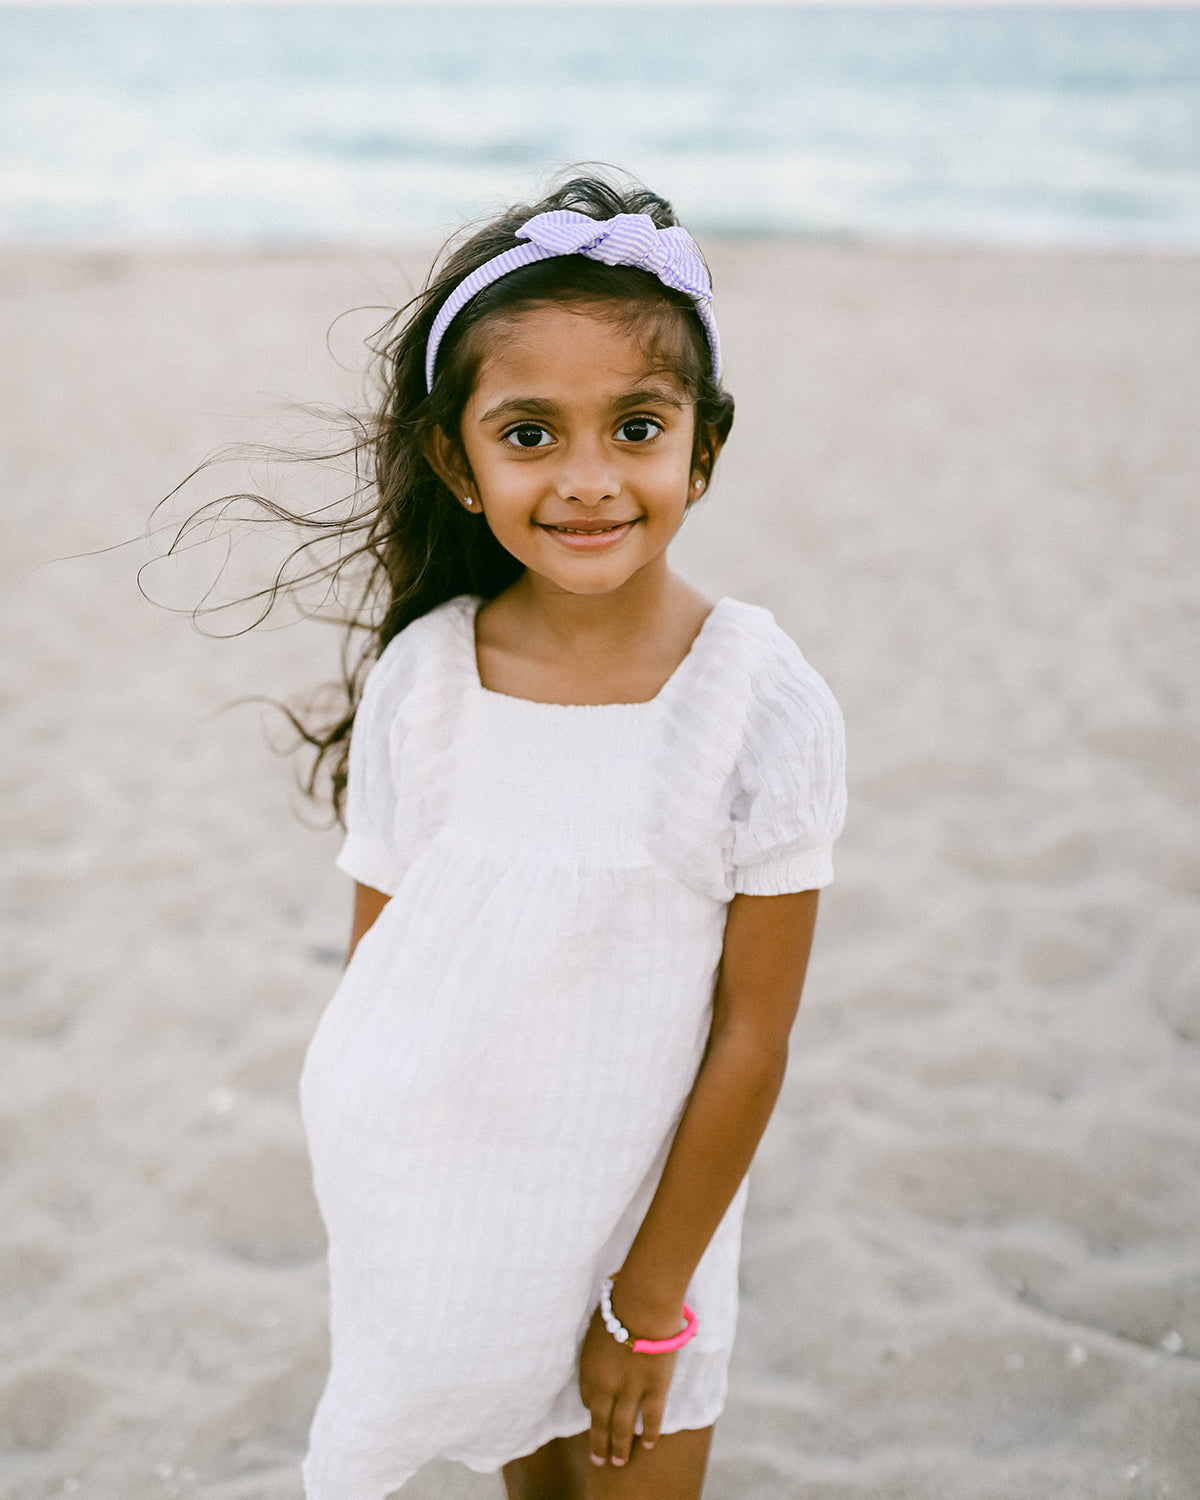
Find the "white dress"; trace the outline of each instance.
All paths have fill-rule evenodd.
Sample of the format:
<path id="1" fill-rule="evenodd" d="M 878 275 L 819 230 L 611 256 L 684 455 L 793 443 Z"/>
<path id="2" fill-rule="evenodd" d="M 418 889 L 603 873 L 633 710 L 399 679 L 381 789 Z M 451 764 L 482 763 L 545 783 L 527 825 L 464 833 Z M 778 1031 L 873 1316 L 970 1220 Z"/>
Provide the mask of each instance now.
<path id="1" fill-rule="evenodd" d="M 844 815 L 842 722 L 831 692 L 765 610 L 726 599 L 714 608 L 684 661 L 652 702 L 595 706 L 544 705 L 482 688 L 474 649 L 475 598 L 456 598 L 413 623 L 391 641 L 370 673 L 352 737 L 343 870 L 392 898 L 361 942 L 312 1040 L 301 1081 L 303 1113 L 330 1250 L 332 1361 L 304 1469 L 308 1500 L 381 1500 L 430 1458 L 453 1458 L 484 1472 L 590 1424 L 576 1387 L 579 1350 L 604 1277 L 619 1267 L 649 1203 L 705 1048 L 727 904 L 736 891 L 767 895 L 819 887 L 832 880 L 831 847 Z M 708 1426 L 723 1406 L 735 1320 L 744 1183 L 704 1255 L 688 1291 L 700 1332 L 678 1355 L 663 1431 Z"/>

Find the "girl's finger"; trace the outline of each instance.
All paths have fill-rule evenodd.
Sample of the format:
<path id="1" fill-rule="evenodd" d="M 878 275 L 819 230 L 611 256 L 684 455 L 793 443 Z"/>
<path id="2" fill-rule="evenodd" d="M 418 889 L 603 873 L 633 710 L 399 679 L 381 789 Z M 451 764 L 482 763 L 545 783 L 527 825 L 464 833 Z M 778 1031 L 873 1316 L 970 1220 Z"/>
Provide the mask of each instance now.
<path id="1" fill-rule="evenodd" d="M 611 1461 L 614 1466 L 624 1466 L 629 1460 L 633 1441 L 638 1409 L 638 1399 L 628 1397 L 618 1401 L 613 1410 L 611 1422 Z"/>
<path id="2" fill-rule="evenodd" d="M 665 1399 L 660 1397 L 643 1400 L 641 1409 L 642 1423 L 641 1446 L 648 1450 L 653 1447 L 660 1434 L 665 1404 Z"/>
<path id="3" fill-rule="evenodd" d="M 612 1400 L 598 1397 L 596 1403 L 591 1409 L 591 1425 L 589 1439 L 591 1462 L 598 1466 L 606 1464 L 609 1458 L 613 1404 Z"/>

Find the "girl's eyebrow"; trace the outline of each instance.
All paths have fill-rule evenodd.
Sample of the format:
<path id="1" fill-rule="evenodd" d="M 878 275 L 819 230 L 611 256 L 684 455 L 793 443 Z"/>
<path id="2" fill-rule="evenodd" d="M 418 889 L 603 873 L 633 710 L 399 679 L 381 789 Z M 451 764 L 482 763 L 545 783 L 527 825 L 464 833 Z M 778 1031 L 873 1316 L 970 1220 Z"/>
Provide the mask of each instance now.
<path id="1" fill-rule="evenodd" d="M 652 404 L 667 405 L 681 410 L 687 403 L 672 391 L 663 387 L 655 386 L 636 390 L 613 401 L 614 410 L 621 410 L 631 407 Z"/>
<path id="2" fill-rule="evenodd" d="M 560 415 L 562 410 L 560 404 L 546 398 L 530 397 L 517 397 L 499 403 L 482 414 L 478 421 L 485 423 L 512 416 L 551 417 Z M 623 411 L 634 407 L 654 404 L 670 406 L 681 410 L 686 403 L 679 396 L 664 388 L 655 386 L 636 390 L 615 398 L 611 404 L 613 411 Z"/>
<path id="3" fill-rule="evenodd" d="M 546 398 L 528 397 L 516 397 L 499 403 L 482 414 L 478 421 L 485 422 L 516 415 L 540 416 L 556 416 L 561 410 L 559 404 Z"/>

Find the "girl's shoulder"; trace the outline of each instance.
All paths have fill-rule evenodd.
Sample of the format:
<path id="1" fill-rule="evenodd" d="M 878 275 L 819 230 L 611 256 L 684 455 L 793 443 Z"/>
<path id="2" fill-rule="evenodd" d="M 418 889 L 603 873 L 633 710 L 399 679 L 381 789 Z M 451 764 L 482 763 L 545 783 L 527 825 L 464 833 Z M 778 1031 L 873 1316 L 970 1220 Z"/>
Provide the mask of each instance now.
<path id="1" fill-rule="evenodd" d="M 467 656 L 464 646 L 479 601 L 473 596 L 461 595 L 440 604 L 402 628 L 386 645 L 370 668 L 364 688 L 364 694 L 401 693 L 416 683 L 419 678 L 432 673 L 446 680 L 446 673 L 455 678 L 466 668 Z"/>
<path id="2" fill-rule="evenodd" d="M 654 790 L 653 846 L 686 882 L 724 901 L 739 892 L 764 895 L 815 888 L 832 879 L 831 847 L 844 817 L 844 728 L 836 700 L 825 681 L 766 608 L 722 598 L 701 633 L 698 659 L 670 703 Z"/>
<path id="3" fill-rule="evenodd" d="M 744 714 L 743 730 L 747 720 L 762 720 L 764 708 L 772 718 L 772 710 L 840 726 L 840 716 L 834 695 L 817 669 L 808 661 L 793 638 L 777 623 L 770 609 L 725 597 L 715 608 L 712 618 L 716 624 L 706 666 L 707 687 L 730 703 L 739 702 Z"/>
<path id="4" fill-rule="evenodd" d="M 728 630 L 739 635 L 765 666 L 769 663 L 779 667 L 789 661 L 795 664 L 805 662 L 800 649 L 793 639 L 777 622 L 771 610 L 765 607 L 726 597 L 721 600 L 717 607 Z"/>
<path id="5" fill-rule="evenodd" d="M 460 635 L 467 621 L 472 620 L 480 601 L 473 595 L 460 595 L 439 604 L 405 626 L 393 636 L 381 652 L 373 668 L 394 668 L 396 664 L 419 656 Z"/>

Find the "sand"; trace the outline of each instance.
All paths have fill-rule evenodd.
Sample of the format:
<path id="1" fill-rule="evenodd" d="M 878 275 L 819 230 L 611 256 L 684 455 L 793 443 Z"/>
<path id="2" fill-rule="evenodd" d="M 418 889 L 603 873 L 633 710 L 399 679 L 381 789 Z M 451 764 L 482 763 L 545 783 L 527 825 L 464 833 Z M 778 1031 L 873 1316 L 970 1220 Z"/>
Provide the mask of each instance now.
<path id="1" fill-rule="evenodd" d="M 1200 259 L 744 243 L 711 247 L 738 424 L 713 490 L 678 542 L 678 564 L 704 587 L 770 605 L 838 692 L 849 723 L 852 801 L 780 1106 L 753 1170 L 741 1332 L 706 1495 L 712 1500 L 1017 1500 L 1200 1495 L 1200 512 Z M 326 1360 L 322 1233 L 311 1200 L 294 1090 L 303 1049 L 340 966 L 350 891 L 332 866 L 337 833 L 307 828 L 263 710 L 224 703 L 318 683 L 333 667 L 335 633 L 315 623 L 219 642 L 140 598 L 133 578 L 151 545 L 56 561 L 142 533 L 152 503 L 219 442 L 270 435 L 282 400 L 352 400 L 358 376 L 330 358 L 324 333 L 343 308 L 398 300 L 416 258 L 379 252 L 90 254 L 3 252 L 3 808 L 7 826 L 3 917 L 0 1495 L 6 1500 L 296 1499 L 303 1440 Z M 406 1487 L 405 1497 L 498 1497 L 499 1481 L 436 1465 Z M 191 565 L 150 575 L 159 597 L 182 599 L 198 577 Z M 335 328 L 332 349 L 347 366 L 371 315 Z M 235 471 L 195 488 L 195 502 L 246 481 Z"/>

